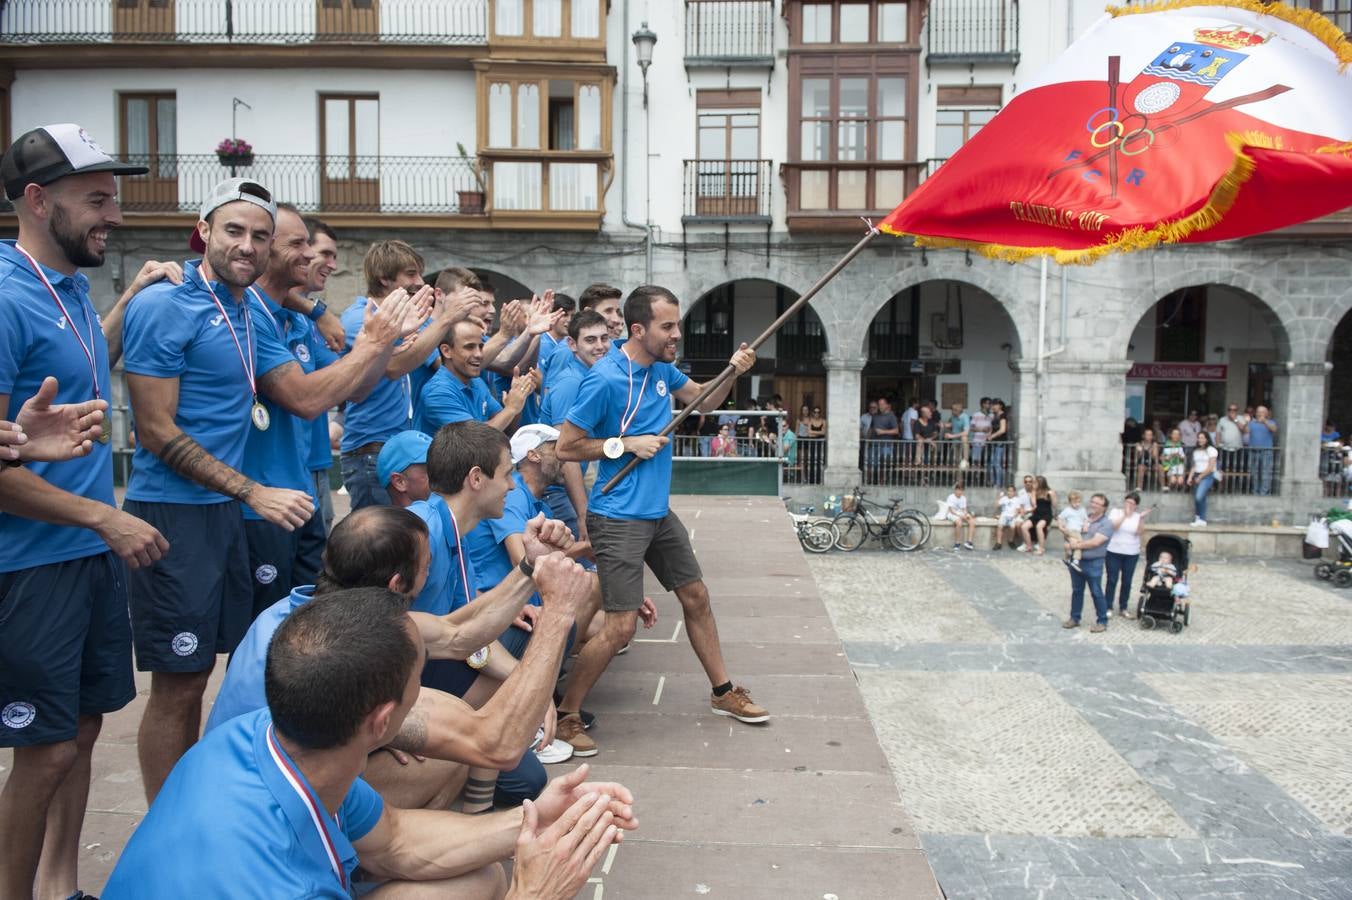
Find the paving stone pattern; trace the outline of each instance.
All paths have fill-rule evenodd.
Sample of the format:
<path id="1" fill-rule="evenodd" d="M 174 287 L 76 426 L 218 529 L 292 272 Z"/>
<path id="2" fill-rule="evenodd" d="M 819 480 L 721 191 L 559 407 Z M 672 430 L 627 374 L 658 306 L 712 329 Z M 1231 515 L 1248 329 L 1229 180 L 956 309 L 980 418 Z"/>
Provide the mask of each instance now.
<path id="1" fill-rule="evenodd" d="M 1060 558 L 929 549 L 915 554 L 861 552 L 808 558 L 828 609 L 839 630 L 903 799 L 943 890 L 951 898 L 1352 898 L 1352 595 L 1314 581 L 1308 565 L 1288 560 L 1207 560 L 1193 577 L 1194 623 L 1180 635 L 1140 629 L 1136 622 L 1114 618 L 1105 635 L 1059 628 L 1069 609 L 1069 580 Z"/>

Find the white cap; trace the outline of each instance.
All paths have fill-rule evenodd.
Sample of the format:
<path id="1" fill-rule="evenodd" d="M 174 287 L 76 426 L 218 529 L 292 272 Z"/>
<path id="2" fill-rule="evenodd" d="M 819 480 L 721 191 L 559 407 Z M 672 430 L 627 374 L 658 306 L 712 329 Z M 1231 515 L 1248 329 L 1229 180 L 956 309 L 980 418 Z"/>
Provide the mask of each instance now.
<path id="1" fill-rule="evenodd" d="M 556 442 L 560 436 L 560 432 L 556 429 L 547 425 L 537 423 L 523 426 L 517 430 L 511 439 L 510 444 L 511 460 L 514 465 L 519 464 L 529 452 L 536 449 L 544 443 Z"/>

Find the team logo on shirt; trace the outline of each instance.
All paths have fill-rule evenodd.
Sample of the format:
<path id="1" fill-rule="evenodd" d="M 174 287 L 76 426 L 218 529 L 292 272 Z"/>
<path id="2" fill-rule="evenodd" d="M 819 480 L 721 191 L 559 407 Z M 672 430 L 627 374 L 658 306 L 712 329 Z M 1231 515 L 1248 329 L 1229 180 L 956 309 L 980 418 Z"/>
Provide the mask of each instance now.
<path id="1" fill-rule="evenodd" d="M 667 385 L 663 379 L 659 379 L 656 383 L 656 392 L 659 397 L 665 397 L 667 393 Z"/>
<path id="2" fill-rule="evenodd" d="M 210 319 L 210 325 L 214 327 L 220 326 L 224 320 L 223 316 L 217 315 Z"/>
<path id="3" fill-rule="evenodd" d="M 36 709 L 30 702 L 16 701 L 6 705 L 0 713 L 0 720 L 6 727 L 17 730 L 24 728 L 33 722 L 36 717 Z"/>
<path id="4" fill-rule="evenodd" d="M 303 344 L 298 344 L 295 348 L 295 355 L 300 362 L 307 363 L 311 360 L 311 354 L 307 345 Z"/>
<path id="5" fill-rule="evenodd" d="M 270 564 L 265 564 L 258 567 L 255 572 L 255 578 L 258 583 L 263 584 L 270 584 L 276 579 L 278 572 L 276 567 Z"/>
<path id="6" fill-rule="evenodd" d="M 481 404 L 481 414 L 486 417 L 487 415 L 487 401 L 483 401 Z"/>
<path id="7" fill-rule="evenodd" d="M 58 328 L 64 330 L 66 326 L 66 318 L 63 316 L 56 318 L 56 324 Z"/>
<path id="8" fill-rule="evenodd" d="M 181 657 L 186 657 L 191 655 L 196 652 L 199 643 L 197 635 L 187 631 L 176 634 L 171 641 L 171 648 L 174 653 Z"/>

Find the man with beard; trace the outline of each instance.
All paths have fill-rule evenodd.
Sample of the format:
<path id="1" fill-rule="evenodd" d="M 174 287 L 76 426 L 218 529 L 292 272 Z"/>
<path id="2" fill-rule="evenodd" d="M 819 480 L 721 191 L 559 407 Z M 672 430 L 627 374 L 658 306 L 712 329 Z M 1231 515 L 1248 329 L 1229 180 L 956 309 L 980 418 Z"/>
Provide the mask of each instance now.
<path id="1" fill-rule="evenodd" d="M 669 507 L 672 450 L 668 438 L 659 434 L 671 421 L 670 397 L 689 405 L 703 389 L 672 365 L 681 335 L 679 303 L 666 288 L 649 285 L 634 289 L 623 307 L 630 339 L 613 342 L 609 353 L 590 368 L 565 419 L 557 449 L 560 459 L 574 461 L 600 460 L 597 479 L 588 503 L 587 526 L 601 581 L 605 618 L 602 630 L 581 649 L 558 710 L 558 738 L 571 742 L 584 728 L 579 713 L 583 700 L 616 653 L 632 639 L 643 602 L 643 569 L 645 562 L 666 590 L 674 590 L 683 610 L 686 631 L 712 685 L 711 711 L 750 723 L 767 722 L 770 713 L 753 702 L 747 688 L 733 685 L 728 677 L 708 593 L 686 529 Z M 736 379 L 728 378 L 702 402 L 701 413 L 716 409 L 728 395 Z M 739 375 L 753 366 L 756 354 L 743 343 L 729 361 Z M 641 461 L 608 495 L 602 488 L 617 473 L 631 453 Z"/>
<path id="2" fill-rule="evenodd" d="M 13 766 L 0 797 L 0 897 L 31 897 L 36 876 L 42 897 L 77 894 L 77 859 L 89 784 L 92 752 L 104 714 L 120 709 L 134 697 L 124 567 L 149 565 L 170 549 L 157 529 L 115 507 L 111 453 L 102 414 L 111 395 L 109 368 L 115 354 L 88 295 L 89 283 L 77 268 L 103 265 L 109 231 L 121 223 L 115 174 L 145 174 L 147 168 L 114 161 L 77 125 L 60 123 L 22 134 L 0 161 L 0 178 L 19 220 L 19 241 L 0 243 L 0 417 L 14 417 L 28 439 L 8 449 L 20 451 L 0 469 L 0 703 L 0 746 L 13 748 Z M 177 277 L 176 266 L 147 263 L 127 290 L 132 293 L 161 276 Z"/>
<path id="3" fill-rule="evenodd" d="M 507 431 L 519 418 L 527 399 L 536 389 L 535 375 L 531 373 L 515 376 L 502 404 L 493 396 L 487 383 L 480 377 L 484 357 L 483 328 L 471 319 L 455 323 L 447 338 L 439 347 L 441 366 L 423 388 L 418 398 L 415 427 L 432 437 L 443 425 L 468 420 L 483 422 L 501 431 Z"/>
<path id="4" fill-rule="evenodd" d="M 132 574 L 128 588 L 137 666 L 152 673 L 150 695 L 138 734 L 138 753 L 146 796 L 152 801 L 177 759 L 198 737 L 203 692 L 218 652 L 231 652 L 248 625 L 253 605 L 241 503 L 267 521 L 289 531 L 305 525 L 315 510 L 308 490 L 262 484 L 241 473 L 249 431 L 273 428 L 273 414 L 262 402 L 260 393 L 293 415 L 310 419 L 348 395 L 374 369 L 383 369 L 411 300 L 403 293 L 371 319 L 344 361 L 306 375 L 272 327 L 271 315 L 251 285 L 261 274 L 270 253 L 277 209 L 267 189 L 255 182 L 237 177 L 215 186 L 204 203 L 190 244 L 205 255 L 201 262 L 184 265 L 184 283 L 151 285 L 128 304 L 124 332 L 126 378 L 139 438 L 124 510 L 154 525 L 176 546 L 172 555 Z"/>
<path id="5" fill-rule="evenodd" d="M 241 473 L 260 484 L 307 491 L 318 506 L 309 469 L 310 442 L 317 439 L 310 421 L 287 412 L 288 391 L 282 390 L 281 402 L 271 399 L 274 383 L 293 376 L 297 366 L 306 377 L 296 380 L 296 389 L 310 390 L 311 373 L 332 365 L 361 379 L 338 401 L 363 399 L 382 375 L 394 348 L 393 342 L 385 343 L 385 352 L 368 359 L 359 373 L 360 354 L 341 359 L 315 336 L 310 319 L 282 307 L 275 301 L 307 281 L 314 258 L 305 224 L 296 208 L 287 204 L 279 204 L 268 266 L 249 292 L 262 302 L 271 315 L 255 322 L 260 334 L 269 333 L 286 348 L 296 361 L 259 375 L 259 388 L 271 425 L 266 429 L 249 429 Z M 319 571 L 326 535 L 322 511 L 311 516 L 301 528 L 291 529 L 267 520 L 247 506 L 243 511 L 252 577 L 253 605 L 250 620 L 298 586 L 313 583 Z M 415 317 L 406 327 L 414 329 L 422 323 Z M 315 420 L 326 419 L 326 407 L 322 408 Z"/>

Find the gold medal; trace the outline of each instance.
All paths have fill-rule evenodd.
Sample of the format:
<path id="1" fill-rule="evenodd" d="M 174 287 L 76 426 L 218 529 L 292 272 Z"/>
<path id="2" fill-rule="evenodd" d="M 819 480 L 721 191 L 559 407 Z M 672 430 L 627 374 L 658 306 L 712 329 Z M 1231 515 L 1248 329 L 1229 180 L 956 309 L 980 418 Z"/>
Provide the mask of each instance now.
<path id="1" fill-rule="evenodd" d="M 476 651 L 465 660 L 466 664 L 472 669 L 479 670 L 483 668 L 487 665 L 491 655 L 491 646 L 485 646 Z"/>
<path id="2" fill-rule="evenodd" d="M 108 444 L 111 438 L 111 423 L 106 419 L 102 422 L 97 439 L 99 443 Z"/>
<path id="3" fill-rule="evenodd" d="M 270 426 L 270 415 L 264 405 L 259 401 L 255 401 L 252 408 L 251 417 L 254 427 L 261 431 L 266 431 Z"/>

